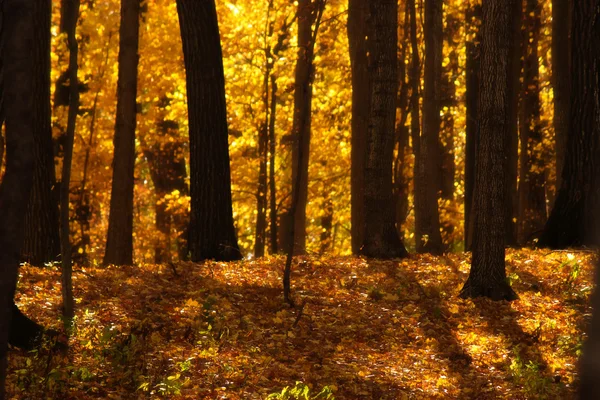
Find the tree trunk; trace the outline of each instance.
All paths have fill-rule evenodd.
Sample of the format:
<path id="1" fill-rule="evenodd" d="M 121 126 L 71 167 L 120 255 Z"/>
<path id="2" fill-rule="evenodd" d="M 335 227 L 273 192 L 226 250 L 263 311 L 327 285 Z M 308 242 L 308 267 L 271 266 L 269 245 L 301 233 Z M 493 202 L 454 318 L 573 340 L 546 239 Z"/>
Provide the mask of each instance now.
<path id="1" fill-rule="evenodd" d="M 555 140 L 556 162 L 556 176 L 555 193 L 558 193 L 562 185 L 562 173 L 567 145 L 567 138 L 569 126 L 570 92 L 570 62 L 571 58 L 570 53 L 570 22 L 571 0 L 552 0 L 552 79 L 554 99 L 554 120 Z"/>
<path id="2" fill-rule="evenodd" d="M 292 156 L 292 192 L 296 191 L 296 187 L 298 183 L 298 200 L 294 214 L 294 241 L 293 245 L 295 254 L 304 254 L 306 250 L 306 208 L 308 196 L 308 174 L 311 126 L 312 86 L 314 79 L 314 42 L 316 38 L 311 29 L 317 13 L 316 7 L 324 7 L 323 1 L 319 0 L 313 5 L 310 0 L 298 0 L 298 56 L 295 71 L 294 114 L 292 132 L 293 139 Z M 300 179 L 296 179 L 299 174 Z"/>
<path id="3" fill-rule="evenodd" d="M 520 244 L 525 244 L 541 231 L 546 220 L 545 171 L 545 163 L 541 154 L 542 144 L 542 129 L 540 117 L 541 112 L 539 75 L 538 46 L 541 23 L 540 18 L 540 6 L 537 0 L 526 0 L 524 19 L 524 38 L 522 42 L 523 58 L 523 83 L 521 93 L 521 114 L 519 120 L 519 125 L 521 144 L 520 159 L 519 200 L 519 229 L 518 240 Z"/>
<path id="4" fill-rule="evenodd" d="M 117 95 L 117 104 L 114 145 L 113 176 L 110 209 L 109 224 L 104 264 L 127 265 L 133 264 L 133 206 L 135 151 L 136 109 L 138 62 L 140 0 L 121 0 L 121 9 L 118 82 Z"/>
<path id="5" fill-rule="evenodd" d="M 58 260 L 61 253 L 60 244 L 57 194 L 54 190 L 56 184 L 51 121 L 50 90 L 50 32 L 51 0 L 39 0 L 34 3 L 34 46 L 33 50 L 34 66 L 33 88 L 34 92 L 34 107 L 35 111 L 32 115 L 34 130 L 34 182 L 25 217 L 25 235 L 22 250 L 22 258 L 32 264 L 38 266 L 42 266 L 46 263 Z"/>
<path id="6" fill-rule="evenodd" d="M 472 34 L 473 40 L 466 43 L 466 65 L 465 69 L 466 81 L 466 133 L 465 156 L 465 189 L 464 212 L 464 232 L 465 250 L 470 252 L 472 243 L 472 237 L 473 193 L 475 177 L 475 162 L 477 151 L 477 146 L 479 127 L 479 80 L 480 58 L 480 31 L 479 26 L 481 18 L 481 6 L 477 5 L 467 9 L 466 16 L 467 21 L 476 32 Z"/>
<path id="7" fill-rule="evenodd" d="M 225 86 L 220 38 L 215 4 L 214 0 L 201 1 L 193 0 L 177 0 L 177 4 L 183 47 L 188 98 L 190 149 L 190 181 L 191 209 L 189 233 L 189 249 L 191 253 L 192 261 L 211 259 L 226 261 L 241 259 L 241 255 L 237 241 L 233 219 L 225 91 Z"/>
<path id="8" fill-rule="evenodd" d="M 472 262 L 469 277 L 461 291 L 461 298 L 485 296 L 495 300 L 514 300 L 516 295 L 507 282 L 505 268 L 505 216 L 504 212 L 506 199 L 505 192 L 505 163 L 504 158 L 507 142 L 506 138 L 510 133 L 510 120 L 509 111 L 511 76 L 511 60 L 514 31 L 511 27 L 515 0 L 486 0 L 482 7 L 480 97 L 479 101 L 480 129 L 476 160 L 474 197 L 473 246 Z"/>
<path id="9" fill-rule="evenodd" d="M 257 210 L 255 232 L 255 238 L 254 257 L 263 257 L 265 254 L 265 248 L 267 221 L 267 173 L 268 151 L 268 140 L 269 136 L 268 129 L 268 124 L 266 122 L 260 127 L 258 135 L 259 175 L 256 195 L 257 201 Z M 269 76 L 265 75 L 265 106 L 268 111 L 268 102 L 269 90 L 268 88 Z M 266 120 L 269 118 L 267 113 Z"/>
<path id="10" fill-rule="evenodd" d="M 35 143 L 33 138 L 34 88 L 32 78 L 34 74 L 32 49 L 34 45 L 33 0 L 4 0 L 1 4 L 2 31 L 0 57 L 3 61 L 2 74 L 4 84 L 2 96 L 6 114 L 6 170 L 0 188 L 0 400 L 5 399 L 5 388 L 8 345 L 13 309 L 12 305 L 18 275 L 19 257 L 24 235 L 24 220 L 27 204 L 33 183 L 34 156 L 33 149 Z"/>
<path id="11" fill-rule="evenodd" d="M 594 246 L 600 244 L 600 203 L 600 114 L 599 95 L 600 51 L 599 7 L 599 0 L 584 0 L 575 2 L 572 11 L 572 26 L 578 28 L 571 31 L 571 84 L 569 126 L 564 168 L 562 174 L 562 184 L 550 215 L 538 244 L 543 247 L 548 247 L 557 249 L 575 246 Z"/>
<path id="12" fill-rule="evenodd" d="M 364 178 L 365 182 L 364 202 L 365 206 L 365 219 L 364 244 L 361 251 L 363 255 L 376 258 L 388 258 L 405 257 L 407 252 L 397 233 L 394 221 L 395 212 L 392 194 L 392 168 L 394 143 L 395 114 L 398 83 L 397 66 L 397 46 L 398 6 L 395 0 L 380 0 L 369 4 L 371 26 L 368 44 L 369 72 L 372 80 L 371 90 Z"/>
<path id="13" fill-rule="evenodd" d="M 415 194 L 414 198 L 415 212 L 415 236 L 417 252 L 426 252 L 440 255 L 444 250 L 440 230 L 438 202 L 438 190 L 441 176 L 440 149 L 440 89 L 442 69 L 442 49 L 443 41 L 442 0 L 425 0 L 425 25 L 424 29 L 425 51 L 425 60 L 423 106 L 423 132 L 419 139 L 419 152 L 415 161 L 415 174 L 414 178 Z"/>
<path id="14" fill-rule="evenodd" d="M 279 252 L 278 241 L 278 226 L 276 192 L 276 183 L 275 179 L 276 175 L 275 169 L 276 145 L 275 125 L 276 121 L 277 89 L 277 80 L 275 75 L 271 75 L 271 97 L 269 121 L 269 205 L 270 229 L 270 250 L 271 254 L 275 254 Z"/>
<path id="15" fill-rule="evenodd" d="M 352 116 L 351 127 L 352 131 L 351 142 L 351 244 L 353 254 L 358 254 L 364 241 L 365 207 L 364 193 L 365 187 L 365 179 L 364 175 L 369 112 L 371 87 L 370 77 L 368 71 L 367 48 L 367 32 L 368 0 L 349 0 L 348 11 L 348 36 L 352 77 Z"/>
<path id="16" fill-rule="evenodd" d="M 505 148 L 505 198 L 505 245 L 512 246 L 517 245 L 517 226 L 516 222 L 518 203 L 517 178 L 518 174 L 518 148 L 519 142 L 518 133 L 518 110 L 521 64 L 521 54 L 520 50 L 522 18 L 522 8 L 523 0 L 516 0 L 512 9 L 511 25 L 513 30 L 510 60 L 511 67 L 510 72 L 510 85 L 508 89 L 509 97 L 508 111 L 509 119 L 509 135 L 504 137 L 506 141 Z"/>

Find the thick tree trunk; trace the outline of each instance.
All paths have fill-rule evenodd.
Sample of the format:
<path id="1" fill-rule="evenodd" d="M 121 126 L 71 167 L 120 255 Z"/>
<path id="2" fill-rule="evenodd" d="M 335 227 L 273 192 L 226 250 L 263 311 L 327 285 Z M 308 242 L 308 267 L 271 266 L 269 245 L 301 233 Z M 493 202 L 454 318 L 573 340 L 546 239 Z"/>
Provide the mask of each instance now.
<path id="1" fill-rule="evenodd" d="M 477 150 L 474 196 L 473 247 L 471 270 L 467 281 L 461 291 L 461 297 L 472 297 L 485 296 L 495 300 L 514 300 L 516 295 L 507 282 L 505 268 L 505 213 L 505 162 L 503 157 L 507 143 L 505 139 L 510 133 L 510 120 L 509 111 L 511 76 L 511 59 L 514 31 L 511 27 L 515 0 L 486 0 L 482 6 L 480 97 L 479 103 L 480 129 Z"/>
<path id="2" fill-rule="evenodd" d="M 443 27 L 442 14 L 442 0 L 425 0 L 425 26 L 424 30 L 425 50 L 424 90 L 423 99 L 423 132 L 419 139 L 419 152 L 415 161 L 415 174 L 414 178 L 415 194 L 414 198 L 415 206 L 415 232 L 416 248 L 419 253 L 427 252 L 440 255 L 444 250 L 440 230 L 438 202 L 438 191 L 441 174 L 439 131 L 440 133 L 440 104 L 442 64 Z"/>
<path id="3" fill-rule="evenodd" d="M 293 254 L 304 254 L 306 250 L 306 208 L 308 196 L 308 174 L 311 128 L 312 94 L 312 86 L 314 78 L 314 40 L 317 36 L 312 34 L 312 27 L 318 12 L 315 7 L 323 8 L 324 3 L 319 0 L 313 5 L 310 0 L 298 0 L 298 56 L 295 71 L 294 114 L 292 132 L 293 141 L 292 152 L 292 192 L 297 191 L 298 195 L 298 200 L 294 212 L 294 235 Z M 300 179 L 296 179 L 299 174 Z M 299 185 L 297 190 L 295 185 Z"/>
<path id="4" fill-rule="evenodd" d="M 39 0 L 34 2 L 34 34 L 35 38 L 33 51 L 34 63 L 33 87 L 35 100 L 34 105 L 35 111 L 32 115 L 34 130 L 34 182 L 25 217 L 25 234 L 22 251 L 22 259 L 36 266 L 42 266 L 46 263 L 58 260 L 61 252 L 60 246 L 57 192 L 54 190 L 56 183 L 52 136 L 50 96 L 50 32 L 51 0 Z"/>
<path id="5" fill-rule="evenodd" d="M 189 233 L 189 248 L 193 261 L 213 259 L 224 261 L 241 259 L 234 226 L 232 206 L 224 73 L 216 8 L 214 0 L 201 1 L 193 0 L 178 0 L 177 4 L 183 47 L 188 98 L 190 149 L 190 181 L 191 209 Z"/>
<path id="6" fill-rule="evenodd" d="M 351 242 L 353 254 L 358 254 L 364 241 L 365 207 L 364 199 L 365 181 L 364 175 L 365 167 L 365 152 L 367 137 L 371 87 L 368 70 L 367 49 L 367 43 L 366 38 L 367 34 L 368 0 L 349 0 L 348 11 L 348 36 L 352 77 L 352 119 L 351 126 L 352 130 L 351 143 Z"/>
<path id="7" fill-rule="evenodd" d="M 479 26 L 481 18 L 481 6 L 477 5 L 467 10 L 466 15 L 467 22 L 471 24 L 473 30 L 476 30 L 472 37 L 472 41 L 468 41 L 466 45 L 466 65 L 465 69 L 466 81 L 466 133 L 465 156 L 465 189 L 464 212 L 464 231 L 465 251 L 471 250 L 472 238 L 473 193 L 475 178 L 475 164 L 479 127 L 479 99 L 480 37 Z"/>
<path id="8" fill-rule="evenodd" d="M 32 49 L 34 45 L 33 0 L 5 0 L 0 4 L 2 25 L 0 57 L 3 61 L 2 75 L 4 83 L 2 96 L 6 114 L 6 170 L 0 188 L 0 400 L 5 399 L 5 390 L 8 344 L 13 312 L 13 300 L 17 279 L 20 254 L 24 233 L 24 217 L 33 182 L 34 155 L 33 150 L 34 145 L 33 132 L 34 95 L 33 91 L 34 61 Z"/>
<path id="9" fill-rule="evenodd" d="M 381 258 L 403 257 L 408 254 L 397 233 L 394 221 L 395 212 L 392 194 L 392 171 L 396 101 L 398 84 L 397 67 L 397 49 L 398 39 L 397 35 L 398 7 L 396 0 L 381 0 L 369 4 L 371 26 L 369 30 L 371 34 L 368 43 L 369 71 L 372 78 L 364 179 L 365 183 L 364 203 L 365 207 L 365 217 L 364 244 L 360 252 L 368 257 Z"/>
<path id="10" fill-rule="evenodd" d="M 140 0 L 121 0 L 121 9 L 119 61 L 116 120 L 115 125 L 113 175 L 107 243 L 103 264 L 129 265 L 133 264 L 133 204 L 135 152 L 136 109 L 138 62 Z"/>
<path id="11" fill-rule="evenodd" d="M 567 145 L 567 138 L 569 126 L 570 92 L 570 20 L 571 0 L 552 0 L 552 79 L 554 99 L 554 120 L 555 140 L 556 162 L 556 175 L 555 194 L 560 190 L 562 183 L 562 173 Z"/>
<path id="12" fill-rule="evenodd" d="M 600 244 L 600 162 L 600 112 L 598 103 L 600 72 L 600 30 L 598 25 L 600 20 L 599 0 L 584 0 L 575 2 L 572 11 L 572 24 L 574 28 L 571 33 L 571 71 L 569 129 L 567 141 L 567 150 L 562 176 L 562 184 L 548 220 L 538 243 L 541 247 L 562 248 L 577 246 L 594 246 Z"/>
<path id="13" fill-rule="evenodd" d="M 540 17 L 540 6 L 537 0 L 526 0 L 524 19 L 524 38 L 522 42 L 523 58 L 523 83 L 521 93 L 521 105 L 519 123 L 521 145 L 520 156 L 519 204 L 519 219 L 518 242 L 524 244 L 533 239 L 533 235 L 537 234 L 541 231 L 546 220 L 545 171 L 545 163 L 541 153 L 542 145 L 542 129 L 540 117 L 541 113 L 538 52 L 539 37 L 541 24 Z"/>

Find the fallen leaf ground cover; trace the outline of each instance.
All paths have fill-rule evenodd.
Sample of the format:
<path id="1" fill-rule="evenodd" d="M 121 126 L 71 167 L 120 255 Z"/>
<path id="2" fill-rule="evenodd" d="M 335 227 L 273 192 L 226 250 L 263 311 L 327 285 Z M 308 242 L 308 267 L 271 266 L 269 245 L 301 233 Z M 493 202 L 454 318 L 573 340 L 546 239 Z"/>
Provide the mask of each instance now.
<path id="1" fill-rule="evenodd" d="M 16 351 L 10 353 L 8 390 L 10 399 L 143 399 L 147 398 L 200 399 L 261 399 L 302 382 L 315 395 L 326 387 L 339 399 L 573 399 L 577 384 L 576 362 L 584 339 L 583 331 L 591 313 L 589 299 L 592 289 L 593 257 L 591 252 L 510 250 L 507 255 L 507 274 L 520 299 L 511 303 L 458 299 L 458 293 L 469 271 L 468 253 L 442 256 L 414 255 L 406 259 L 386 262 L 351 257 L 317 256 L 296 259 L 292 281 L 297 308 L 292 309 L 282 303 L 281 282 L 284 259 L 280 257 L 234 263 L 215 262 L 76 269 L 74 280 L 77 314 L 67 354 L 52 352 L 47 346 L 31 353 Z M 60 329 L 60 275 L 56 268 L 21 267 L 17 303 L 26 314 L 46 326 Z"/>

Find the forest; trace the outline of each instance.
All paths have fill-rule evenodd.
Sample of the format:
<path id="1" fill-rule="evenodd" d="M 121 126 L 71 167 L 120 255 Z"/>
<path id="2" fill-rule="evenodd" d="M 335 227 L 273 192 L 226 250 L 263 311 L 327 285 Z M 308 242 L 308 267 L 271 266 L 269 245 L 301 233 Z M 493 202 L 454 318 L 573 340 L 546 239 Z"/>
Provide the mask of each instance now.
<path id="1" fill-rule="evenodd" d="M 595 294 L 600 255 L 600 0 L 0 0 L 0 399 L 594 399 L 600 391 L 600 297 Z"/>

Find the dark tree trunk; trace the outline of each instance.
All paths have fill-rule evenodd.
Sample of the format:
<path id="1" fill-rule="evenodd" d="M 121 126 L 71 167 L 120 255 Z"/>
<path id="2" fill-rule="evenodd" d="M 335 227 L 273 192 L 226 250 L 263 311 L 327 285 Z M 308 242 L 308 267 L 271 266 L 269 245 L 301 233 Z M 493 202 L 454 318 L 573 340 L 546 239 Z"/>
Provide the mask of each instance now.
<path id="1" fill-rule="evenodd" d="M 572 10 L 572 24 L 574 28 L 571 33 L 571 84 L 569 124 L 565 162 L 562 174 L 562 184 L 550 215 L 539 241 L 540 247 L 563 248 L 575 246 L 592 246 L 600 244 L 600 162 L 600 112 L 598 103 L 600 72 L 600 14 L 598 0 L 581 0 L 574 3 Z"/>
<path id="2" fill-rule="evenodd" d="M 410 33 L 411 55 L 411 65 L 409 76 L 411 84 L 410 110 L 411 116 L 411 123 L 410 125 L 412 148 L 415 160 L 420 159 L 420 112 L 419 97 L 421 76 L 420 71 L 420 67 L 419 50 L 417 32 L 417 17 L 416 13 L 415 0 L 407 0 L 407 7 L 409 11 L 410 19 Z M 418 163 L 414 161 L 413 174 L 413 181 L 417 174 Z"/>
<path id="3" fill-rule="evenodd" d="M 365 187 L 365 161 L 371 88 L 370 77 L 368 71 L 367 48 L 367 42 L 365 38 L 367 34 L 368 0 L 349 0 L 348 11 L 348 35 L 352 76 L 352 118 L 351 127 L 352 131 L 351 142 L 351 242 L 353 254 L 358 254 L 364 241 L 365 207 L 364 193 Z"/>
<path id="4" fill-rule="evenodd" d="M 510 84 L 508 89 L 509 97 L 508 111 L 509 119 L 509 135 L 504 137 L 506 141 L 505 148 L 505 220 L 505 245 L 514 246 L 517 244 L 517 225 L 515 221 L 517 216 L 518 200 L 517 182 L 518 170 L 518 147 L 519 143 L 518 132 L 518 110 L 521 64 L 521 50 L 520 52 L 522 17 L 522 8 L 523 0 L 516 0 L 512 9 L 512 16 L 510 22 L 513 29 L 510 60 Z"/>
<path id="5" fill-rule="evenodd" d="M 567 138 L 569 126 L 570 92 L 570 62 L 571 58 L 570 53 L 570 20 L 571 0 L 552 0 L 552 79 L 554 99 L 554 120 L 555 140 L 556 162 L 556 177 L 555 192 L 557 193 L 561 187 L 562 177 L 562 173 L 567 145 Z"/>
<path id="6" fill-rule="evenodd" d="M 0 57 L 3 61 L 2 74 L 4 84 L 2 96 L 6 114 L 6 170 L 0 188 L 0 400 L 5 399 L 5 390 L 8 344 L 13 312 L 13 300 L 17 279 L 21 248 L 24 235 L 24 217 L 33 182 L 34 154 L 33 124 L 34 102 L 33 82 L 34 70 L 33 65 L 34 29 L 33 16 L 34 0 L 4 0 L 1 4 L 2 31 Z"/>
<path id="7" fill-rule="evenodd" d="M 119 72 L 117 94 L 117 104 L 114 145 L 113 176 L 110 209 L 109 224 L 104 264 L 127 265 L 133 264 L 133 206 L 135 151 L 136 106 L 138 63 L 140 0 L 121 0 L 121 10 L 119 56 Z"/>
<path id="8" fill-rule="evenodd" d="M 179 124 L 175 121 L 163 120 L 157 121 L 158 138 L 156 142 L 151 145 L 144 143 L 144 155 L 148 161 L 151 178 L 155 189 L 157 200 L 155 206 L 155 226 L 162 235 L 162 240 L 158 240 L 155 245 L 155 263 L 160 264 L 173 260 L 171 249 L 172 248 L 172 230 L 179 232 L 179 236 L 175 238 L 179 259 L 184 259 L 187 255 L 187 244 L 186 235 L 189 218 L 188 213 L 182 214 L 182 210 L 169 210 L 165 196 L 177 191 L 180 196 L 186 196 L 189 192 L 186 182 L 187 173 L 183 146 L 178 139 Z"/>
<path id="9" fill-rule="evenodd" d="M 545 163 L 541 153 L 542 145 L 542 129 L 540 117 L 541 113 L 538 52 L 538 46 L 541 23 L 540 18 L 540 6 L 537 0 L 526 0 L 524 19 L 524 38 L 522 42 L 523 58 L 523 83 L 521 93 L 521 105 L 519 123 L 521 145 L 520 156 L 519 204 L 519 230 L 518 239 L 519 243 L 524 244 L 532 239 L 534 235 L 541 231 L 546 220 L 545 171 Z"/>
<path id="10" fill-rule="evenodd" d="M 269 135 L 267 122 L 259 129 L 258 137 L 259 176 L 256 195 L 257 201 L 257 210 L 255 232 L 255 236 L 254 257 L 263 257 L 265 254 L 265 248 L 267 221 L 267 173 L 268 151 L 268 141 Z M 265 106 L 268 111 L 269 108 L 268 101 L 269 91 L 268 86 L 269 78 L 267 74 L 265 77 Z M 266 120 L 269 118 L 267 113 Z"/>
<path id="11" fill-rule="evenodd" d="M 293 139 L 292 154 L 292 192 L 296 191 L 297 184 L 298 200 L 294 212 L 294 234 L 293 253 L 298 254 L 304 254 L 306 250 L 306 208 L 308 196 L 308 174 L 311 128 L 312 86 L 314 79 L 314 42 L 316 38 L 311 29 L 318 13 L 317 7 L 321 8 L 325 5 L 322 0 L 317 0 L 313 5 L 310 0 L 298 0 L 298 56 L 295 71 L 294 114 L 292 132 Z"/>
<path id="12" fill-rule="evenodd" d="M 50 95 L 50 32 L 51 0 L 39 0 L 34 2 L 34 46 L 33 50 L 34 68 L 33 88 L 35 101 L 33 106 L 35 110 L 32 115 L 34 130 L 34 182 L 25 217 L 25 233 L 22 251 L 22 259 L 36 266 L 42 266 L 46 263 L 58 260 L 61 252 L 60 246 L 57 192 L 53 191 L 56 185 L 55 170 L 52 137 Z"/>
<path id="13" fill-rule="evenodd" d="M 465 69 L 466 81 L 466 134 L 465 157 L 465 189 L 464 212 L 464 232 L 465 250 L 470 252 L 472 243 L 473 192 L 475 179 L 475 165 L 477 141 L 479 129 L 479 99 L 480 37 L 479 26 L 481 18 L 481 6 L 477 5 L 468 9 L 466 15 L 467 21 L 476 32 L 472 34 L 474 39 L 466 43 L 466 65 Z"/>
<path id="14" fill-rule="evenodd" d="M 201 1 L 193 0 L 177 0 L 177 4 L 183 47 L 188 98 L 190 149 L 190 181 L 191 209 L 189 233 L 189 249 L 191 253 L 192 261 L 211 259 L 225 261 L 241 259 L 241 255 L 237 241 L 233 219 L 225 91 L 225 86 L 220 38 L 215 4 L 214 0 Z"/>
<path id="15" fill-rule="evenodd" d="M 365 185 L 364 201 L 365 209 L 365 219 L 364 242 L 361 252 L 365 256 L 377 258 L 393 258 L 406 256 L 407 252 L 397 233 L 394 221 L 395 212 L 392 194 L 392 168 L 394 144 L 395 113 L 398 83 L 397 66 L 397 46 L 398 6 L 395 0 L 383 0 L 369 3 L 370 17 L 370 33 L 368 45 L 369 72 L 372 79 L 364 177 Z"/>
<path id="16" fill-rule="evenodd" d="M 514 31 L 511 27 L 515 0 L 486 0 L 482 6 L 480 90 L 479 110 L 480 122 L 479 140 L 477 149 L 474 197 L 473 246 L 472 263 L 468 279 L 461 291 L 461 297 L 474 297 L 485 296 L 495 300 L 514 300 L 516 295 L 507 282 L 505 268 L 505 213 L 505 162 L 503 158 L 507 143 L 505 139 L 510 133 L 510 120 L 509 111 L 511 76 L 511 60 Z"/>
<path id="17" fill-rule="evenodd" d="M 275 254 L 279 252 L 278 243 L 278 227 L 277 212 L 276 189 L 275 156 L 276 158 L 276 137 L 275 132 L 277 96 L 277 80 L 275 74 L 270 77 L 271 81 L 271 97 L 269 121 L 269 191 L 270 245 L 270 250 L 271 254 Z"/>
<path id="18" fill-rule="evenodd" d="M 419 152 L 415 160 L 415 174 L 414 178 L 415 194 L 414 198 L 415 214 L 415 238 L 417 252 L 439 254 L 444 251 L 440 230 L 438 202 L 438 191 L 441 173 L 439 131 L 440 133 L 440 89 L 442 69 L 442 49 L 443 41 L 442 0 L 425 0 L 425 25 L 424 29 L 425 51 L 424 89 L 423 100 L 423 132 L 419 139 Z"/>
<path id="19" fill-rule="evenodd" d="M 61 183 L 60 197 L 61 205 L 60 222 L 61 226 L 62 280 L 63 314 L 68 325 L 74 316 L 74 302 L 72 288 L 72 275 L 70 229 L 70 187 L 72 160 L 76 121 L 79 108 L 79 94 L 78 85 L 73 82 L 78 82 L 78 43 L 76 37 L 76 30 L 80 4 L 79 0 L 70 0 L 69 13 L 66 17 L 66 26 L 69 51 L 69 78 L 70 82 L 69 97 L 69 106 L 66 138 L 64 146 L 64 156 Z"/>

